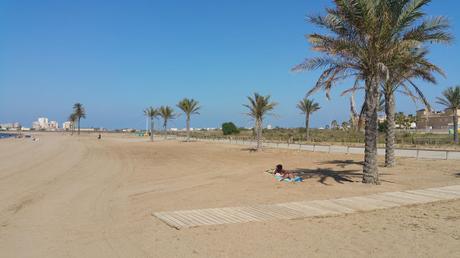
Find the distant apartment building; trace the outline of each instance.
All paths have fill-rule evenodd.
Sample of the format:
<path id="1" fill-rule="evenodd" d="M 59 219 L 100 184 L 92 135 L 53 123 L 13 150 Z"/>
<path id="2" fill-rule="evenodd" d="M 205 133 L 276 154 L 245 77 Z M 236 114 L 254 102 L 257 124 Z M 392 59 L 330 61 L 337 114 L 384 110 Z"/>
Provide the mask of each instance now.
<path id="1" fill-rule="evenodd" d="M 21 124 L 19 122 L 15 122 L 13 123 L 4 123 L 0 124 L 0 128 L 3 130 L 16 130 L 21 128 Z"/>
<path id="2" fill-rule="evenodd" d="M 48 122 L 48 118 L 44 117 L 39 117 L 37 121 L 40 128 L 41 129 L 47 129 L 49 125 Z"/>
<path id="3" fill-rule="evenodd" d="M 49 121 L 48 118 L 44 117 L 39 117 L 37 120 L 32 123 L 32 128 L 35 130 L 55 130 L 59 129 L 59 125 L 57 121 Z"/>
<path id="4" fill-rule="evenodd" d="M 72 122 L 68 121 L 67 121 L 62 124 L 62 128 L 65 130 L 70 130 L 71 128 Z"/>
<path id="5" fill-rule="evenodd" d="M 442 112 L 428 111 L 424 109 L 417 111 L 416 115 L 417 123 L 417 129 L 429 129 L 427 130 L 436 129 L 443 129 L 447 130 L 453 128 L 453 111 L 449 109 Z M 459 124 L 460 122 L 460 109 L 456 110 L 459 117 Z"/>
<path id="6" fill-rule="evenodd" d="M 51 129 L 59 129 L 59 125 L 57 121 L 50 121 L 48 125 L 48 128 Z"/>

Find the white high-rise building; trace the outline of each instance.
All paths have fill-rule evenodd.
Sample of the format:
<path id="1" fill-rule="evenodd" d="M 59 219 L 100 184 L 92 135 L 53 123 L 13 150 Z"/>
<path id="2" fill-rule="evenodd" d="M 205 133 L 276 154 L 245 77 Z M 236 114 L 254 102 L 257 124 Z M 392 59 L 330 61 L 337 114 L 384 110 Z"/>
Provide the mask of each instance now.
<path id="1" fill-rule="evenodd" d="M 57 121 L 50 121 L 49 124 L 48 123 L 50 129 L 58 129 L 59 127 L 59 125 Z"/>
<path id="2" fill-rule="evenodd" d="M 69 121 L 67 121 L 62 124 L 62 128 L 65 130 L 67 130 L 71 129 L 71 124 L 73 124 Z"/>
<path id="3" fill-rule="evenodd" d="M 39 119 L 38 117 L 38 122 L 40 129 L 47 129 L 49 127 L 48 118 L 44 117 L 40 117 Z"/>

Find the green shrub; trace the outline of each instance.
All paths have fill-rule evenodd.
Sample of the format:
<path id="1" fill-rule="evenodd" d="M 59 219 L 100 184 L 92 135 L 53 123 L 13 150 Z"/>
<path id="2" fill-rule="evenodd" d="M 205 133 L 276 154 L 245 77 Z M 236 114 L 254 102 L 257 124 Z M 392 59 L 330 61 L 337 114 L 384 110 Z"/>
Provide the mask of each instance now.
<path id="1" fill-rule="evenodd" d="M 226 122 L 222 124 L 222 130 L 224 135 L 238 134 L 239 132 L 238 128 L 236 127 L 234 123 L 230 122 Z"/>

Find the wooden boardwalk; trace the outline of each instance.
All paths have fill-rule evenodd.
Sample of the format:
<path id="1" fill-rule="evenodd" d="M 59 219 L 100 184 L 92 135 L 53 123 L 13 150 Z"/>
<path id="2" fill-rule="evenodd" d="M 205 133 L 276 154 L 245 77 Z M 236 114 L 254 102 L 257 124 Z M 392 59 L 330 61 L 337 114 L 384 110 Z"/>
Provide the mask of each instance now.
<path id="1" fill-rule="evenodd" d="M 266 205 L 258 205 L 243 207 L 237 207 L 215 208 L 161 212 L 156 212 L 152 214 L 170 226 L 177 229 L 201 226 L 265 221 L 285 219 L 294 219 L 320 216 L 337 215 L 362 211 L 366 211 L 396 207 L 415 204 L 420 204 L 445 200 L 449 200 L 460 199 L 460 185 L 451 186 L 418 190 L 412 190 L 397 192 L 388 192 L 356 197 L 342 198 L 337 199 L 294 202 Z"/>

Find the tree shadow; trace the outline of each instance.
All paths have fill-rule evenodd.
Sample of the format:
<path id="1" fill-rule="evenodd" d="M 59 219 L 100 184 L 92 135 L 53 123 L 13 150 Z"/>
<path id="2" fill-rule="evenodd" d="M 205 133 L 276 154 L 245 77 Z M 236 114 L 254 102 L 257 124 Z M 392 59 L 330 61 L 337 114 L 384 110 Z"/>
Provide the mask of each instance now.
<path id="1" fill-rule="evenodd" d="M 257 148 L 243 148 L 239 150 L 243 151 L 247 151 L 251 153 L 252 152 L 257 152 Z"/>
<path id="2" fill-rule="evenodd" d="M 460 177 L 460 171 L 459 173 L 458 173 L 453 174 L 457 177 Z"/>
<path id="3" fill-rule="evenodd" d="M 342 168 L 344 168 L 349 165 L 360 165 L 360 166 L 364 165 L 364 163 L 363 161 L 347 160 L 333 160 L 329 161 L 324 161 L 319 163 L 322 164 L 334 164 Z"/>
<path id="4" fill-rule="evenodd" d="M 316 169 L 297 169 L 292 171 L 297 175 L 305 180 L 307 179 L 318 178 L 318 182 L 325 185 L 330 185 L 326 183 L 326 179 L 332 179 L 336 182 L 342 184 L 346 182 L 350 183 L 355 182 L 361 182 L 362 174 L 360 170 L 346 170 L 336 171 L 330 168 L 318 168 Z"/>

